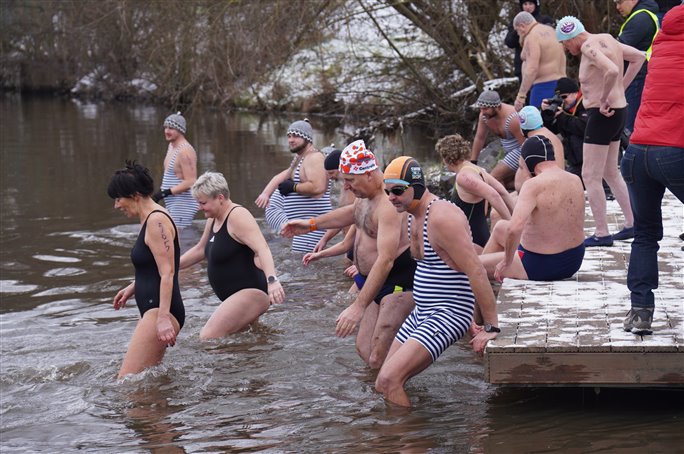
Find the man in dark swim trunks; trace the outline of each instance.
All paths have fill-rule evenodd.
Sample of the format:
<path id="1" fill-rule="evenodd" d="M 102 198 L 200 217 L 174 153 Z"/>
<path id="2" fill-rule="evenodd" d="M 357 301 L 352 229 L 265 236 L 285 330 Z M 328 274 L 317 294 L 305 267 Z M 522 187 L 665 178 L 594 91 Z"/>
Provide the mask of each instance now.
<path id="1" fill-rule="evenodd" d="M 294 236 L 310 230 L 336 228 L 353 225 L 344 241 L 322 251 L 305 255 L 303 263 L 307 264 L 312 260 L 343 254 L 354 244 L 354 261 L 360 276 L 355 279 L 360 290 L 352 304 L 339 315 L 336 322 L 336 335 L 346 337 L 359 328 L 356 340 L 357 352 L 371 368 L 378 369 L 383 363 L 396 333 L 414 306 L 411 292 L 416 264 L 410 255 L 406 214 L 397 212 L 384 192 L 383 175 L 372 152 L 366 148 L 364 142 L 360 140 L 349 144 L 341 154 L 339 168 L 347 188 L 351 190 L 357 198 L 354 204 L 311 219 L 289 221 L 282 230 L 283 236 Z"/>
<path id="2" fill-rule="evenodd" d="M 554 161 L 553 146 L 545 136 L 537 135 L 526 140 L 522 147 L 521 156 L 526 165 L 521 167 L 523 172 L 531 176 L 522 186 L 510 221 L 501 220 L 497 223 L 480 259 L 485 267 L 489 277 L 501 281 L 506 277 L 516 279 L 548 281 L 569 278 L 580 268 L 584 254 L 584 194 L 582 182 L 578 176 L 560 169 Z"/>

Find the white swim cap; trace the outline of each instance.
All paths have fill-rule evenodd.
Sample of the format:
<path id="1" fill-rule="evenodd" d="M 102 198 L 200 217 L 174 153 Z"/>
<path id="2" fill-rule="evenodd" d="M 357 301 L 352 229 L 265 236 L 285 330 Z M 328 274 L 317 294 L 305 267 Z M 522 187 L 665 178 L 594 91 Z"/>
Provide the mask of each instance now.
<path id="1" fill-rule="evenodd" d="M 556 28 L 556 32 L 557 40 L 560 42 L 574 38 L 586 30 L 580 20 L 573 16 L 566 16 L 558 21 Z"/>

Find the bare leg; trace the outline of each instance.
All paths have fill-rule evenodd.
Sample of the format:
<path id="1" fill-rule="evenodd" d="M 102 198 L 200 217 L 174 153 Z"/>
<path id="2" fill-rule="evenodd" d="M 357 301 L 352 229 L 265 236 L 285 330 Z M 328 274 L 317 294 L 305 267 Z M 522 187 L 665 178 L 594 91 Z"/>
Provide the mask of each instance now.
<path id="1" fill-rule="evenodd" d="M 503 252 L 505 249 L 505 240 L 507 233 L 508 227 L 510 222 L 507 220 L 499 220 L 493 230 L 489 239 L 483 250 L 482 254 L 487 254 L 495 252 Z"/>
<path id="2" fill-rule="evenodd" d="M 149 367 L 159 364 L 163 358 L 167 347 L 157 339 L 157 320 L 158 308 L 147 310 L 144 315 L 138 322 L 130 342 L 120 370 L 118 374 L 118 379 L 130 374 L 138 373 Z M 171 320 L 177 335 L 180 330 L 179 322 L 171 315 Z"/>
<path id="3" fill-rule="evenodd" d="M 507 189 L 512 189 L 514 186 L 515 171 L 501 161 L 499 161 L 492 170 L 491 175 L 496 179 Z"/>
<path id="4" fill-rule="evenodd" d="M 603 177 L 606 181 L 621 208 L 625 218 L 625 227 L 633 227 L 634 220 L 626 184 L 618 169 L 617 162 L 619 150 L 619 141 L 614 141 L 609 146 L 608 157 Z"/>
<path id="5" fill-rule="evenodd" d="M 412 292 L 403 292 L 401 293 L 393 293 L 384 297 L 381 302 L 379 311 L 370 342 L 370 358 L 368 364 L 373 369 L 380 369 L 388 353 L 396 334 L 406 318 L 414 308 L 415 304 L 412 297 Z"/>
<path id="6" fill-rule="evenodd" d="M 371 348 L 371 344 L 372 338 L 379 312 L 379 305 L 372 301 L 366 308 L 362 317 L 356 339 L 356 348 L 357 352 L 364 362 L 370 366 Z"/>
<path id="7" fill-rule="evenodd" d="M 241 290 L 227 298 L 212 315 L 200 332 L 200 338 L 205 339 L 220 338 L 237 332 L 244 329 L 250 324 L 257 320 L 260 315 L 267 311 L 270 305 L 268 295 L 260 290 L 251 288 Z"/>
<path id="8" fill-rule="evenodd" d="M 429 352 L 419 343 L 412 339 L 408 339 L 403 345 L 396 340 L 393 342 L 390 352 L 377 377 L 375 386 L 377 391 L 382 393 L 386 399 L 395 404 L 410 408 L 410 401 L 404 389 L 406 381 L 424 370 L 432 364 L 432 358 Z"/>
<path id="9" fill-rule="evenodd" d="M 598 237 L 603 237 L 609 234 L 607 222 L 605 194 L 602 185 L 602 179 L 605 173 L 606 164 L 608 161 L 608 146 L 584 143 L 583 148 L 583 155 L 582 178 L 584 182 L 590 206 L 595 223 L 595 235 Z M 617 161 L 617 154 L 613 157 Z"/>

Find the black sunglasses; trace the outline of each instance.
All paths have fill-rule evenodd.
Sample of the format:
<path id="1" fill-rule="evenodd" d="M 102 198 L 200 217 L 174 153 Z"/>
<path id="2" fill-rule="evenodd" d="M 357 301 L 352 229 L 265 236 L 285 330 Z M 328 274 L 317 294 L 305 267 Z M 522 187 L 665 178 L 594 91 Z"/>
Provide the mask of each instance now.
<path id="1" fill-rule="evenodd" d="M 560 98 L 564 100 L 570 95 L 567 94 L 564 94 L 560 95 Z"/>
<path id="2" fill-rule="evenodd" d="M 411 186 L 409 185 L 405 186 L 395 186 L 388 190 L 389 189 L 384 189 L 384 190 L 387 195 L 392 194 L 396 196 L 400 196 Z"/>

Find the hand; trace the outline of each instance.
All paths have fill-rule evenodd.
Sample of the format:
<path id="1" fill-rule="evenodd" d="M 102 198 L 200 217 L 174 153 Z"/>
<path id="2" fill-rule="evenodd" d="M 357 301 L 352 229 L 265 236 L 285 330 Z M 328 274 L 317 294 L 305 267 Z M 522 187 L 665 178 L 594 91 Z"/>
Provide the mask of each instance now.
<path id="1" fill-rule="evenodd" d="M 271 304 L 280 304 L 284 301 L 285 293 L 280 282 L 277 281 L 272 283 L 268 284 L 268 288 L 269 300 Z"/>
<path id="2" fill-rule="evenodd" d="M 296 183 L 291 179 L 287 179 L 278 185 L 278 189 L 283 196 L 286 196 L 293 192 L 295 192 Z"/>
<path id="3" fill-rule="evenodd" d="M 601 101 L 600 105 L 599 110 L 601 114 L 607 117 L 610 117 L 614 115 L 615 111 L 612 109 L 607 101 Z"/>
<path id="4" fill-rule="evenodd" d="M 113 306 L 115 310 L 118 310 L 125 307 L 127 301 L 134 293 L 134 282 L 118 292 L 115 296 L 113 302 Z"/>
<path id="5" fill-rule="evenodd" d="M 481 326 L 472 321 L 469 328 L 468 332 L 472 338 L 476 337 L 480 332 L 484 332 L 484 330 L 483 326 Z"/>
<path id="6" fill-rule="evenodd" d="M 495 268 L 494 275 L 495 279 L 499 282 L 503 282 L 505 275 L 509 265 L 505 264 L 505 260 L 503 260 L 497 264 Z"/>
<path id="7" fill-rule="evenodd" d="M 293 236 L 305 234 L 310 231 L 310 221 L 306 220 L 293 220 L 288 222 L 281 228 L 280 235 L 288 238 L 292 238 Z"/>
<path id="8" fill-rule="evenodd" d="M 166 189 L 156 192 L 152 197 L 153 201 L 156 203 L 160 201 L 162 199 L 170 195 L 172 195 L 172 193 L 170 189 Z"/>
<path id="9" fill-rule="evenodd" d="M 175 345 L 176 337 L 176 333 L 170 318 L 170 314 L 161 314 L 157 313 L 157 337 L 160 342 L 165 345 L 171 347 Z"/>
<path id="10" fill-rule="evenodd" d="M 355 265 L 351 265 L 345 269 L 343 273 L 347 276 L 351 278 L 352 278 L 359 273 Z"/>
<path id="11" fill-rule="evenodd" d="M 519 111 L 524 107 L 525 99 L 521 98 L 516 98 L 515 102 L 514 103 L 514 107 L 516 111 Z"/>
<path id="12" fill-rule="evenodd" d="M 304 255 L 303 260 L 302 258 L 302 263 L 306 266 L 311 262 L 318 260 L 320 258 L 319 256 L 320 254 L 316 252 L 312 252 Z"/>
<path id="13" fill-rule="evenodd" d="M 270 195 L 265 193 L 261 193 L 255 201 L 255 204 L 260 208 L 264 209 L 268 206 L 270 199 Z"/>
<path id="14" fill-rule="evenodd" d="M 472 346 L 474 351 L 479 354 L 482 354 L 489 340 L 496 338 L 497 334 L 496 332 L 489 333 L 482 330 L 473 337 L 469 342 Z"/>
<path id="15" fill-rule="evenodd" d="M 338 317 L 336 321 L 336 335 L 343 338 L 353 333 L 360 322 L 365 310 L 355 303 L 354 303 L 344 310 Z"/>

